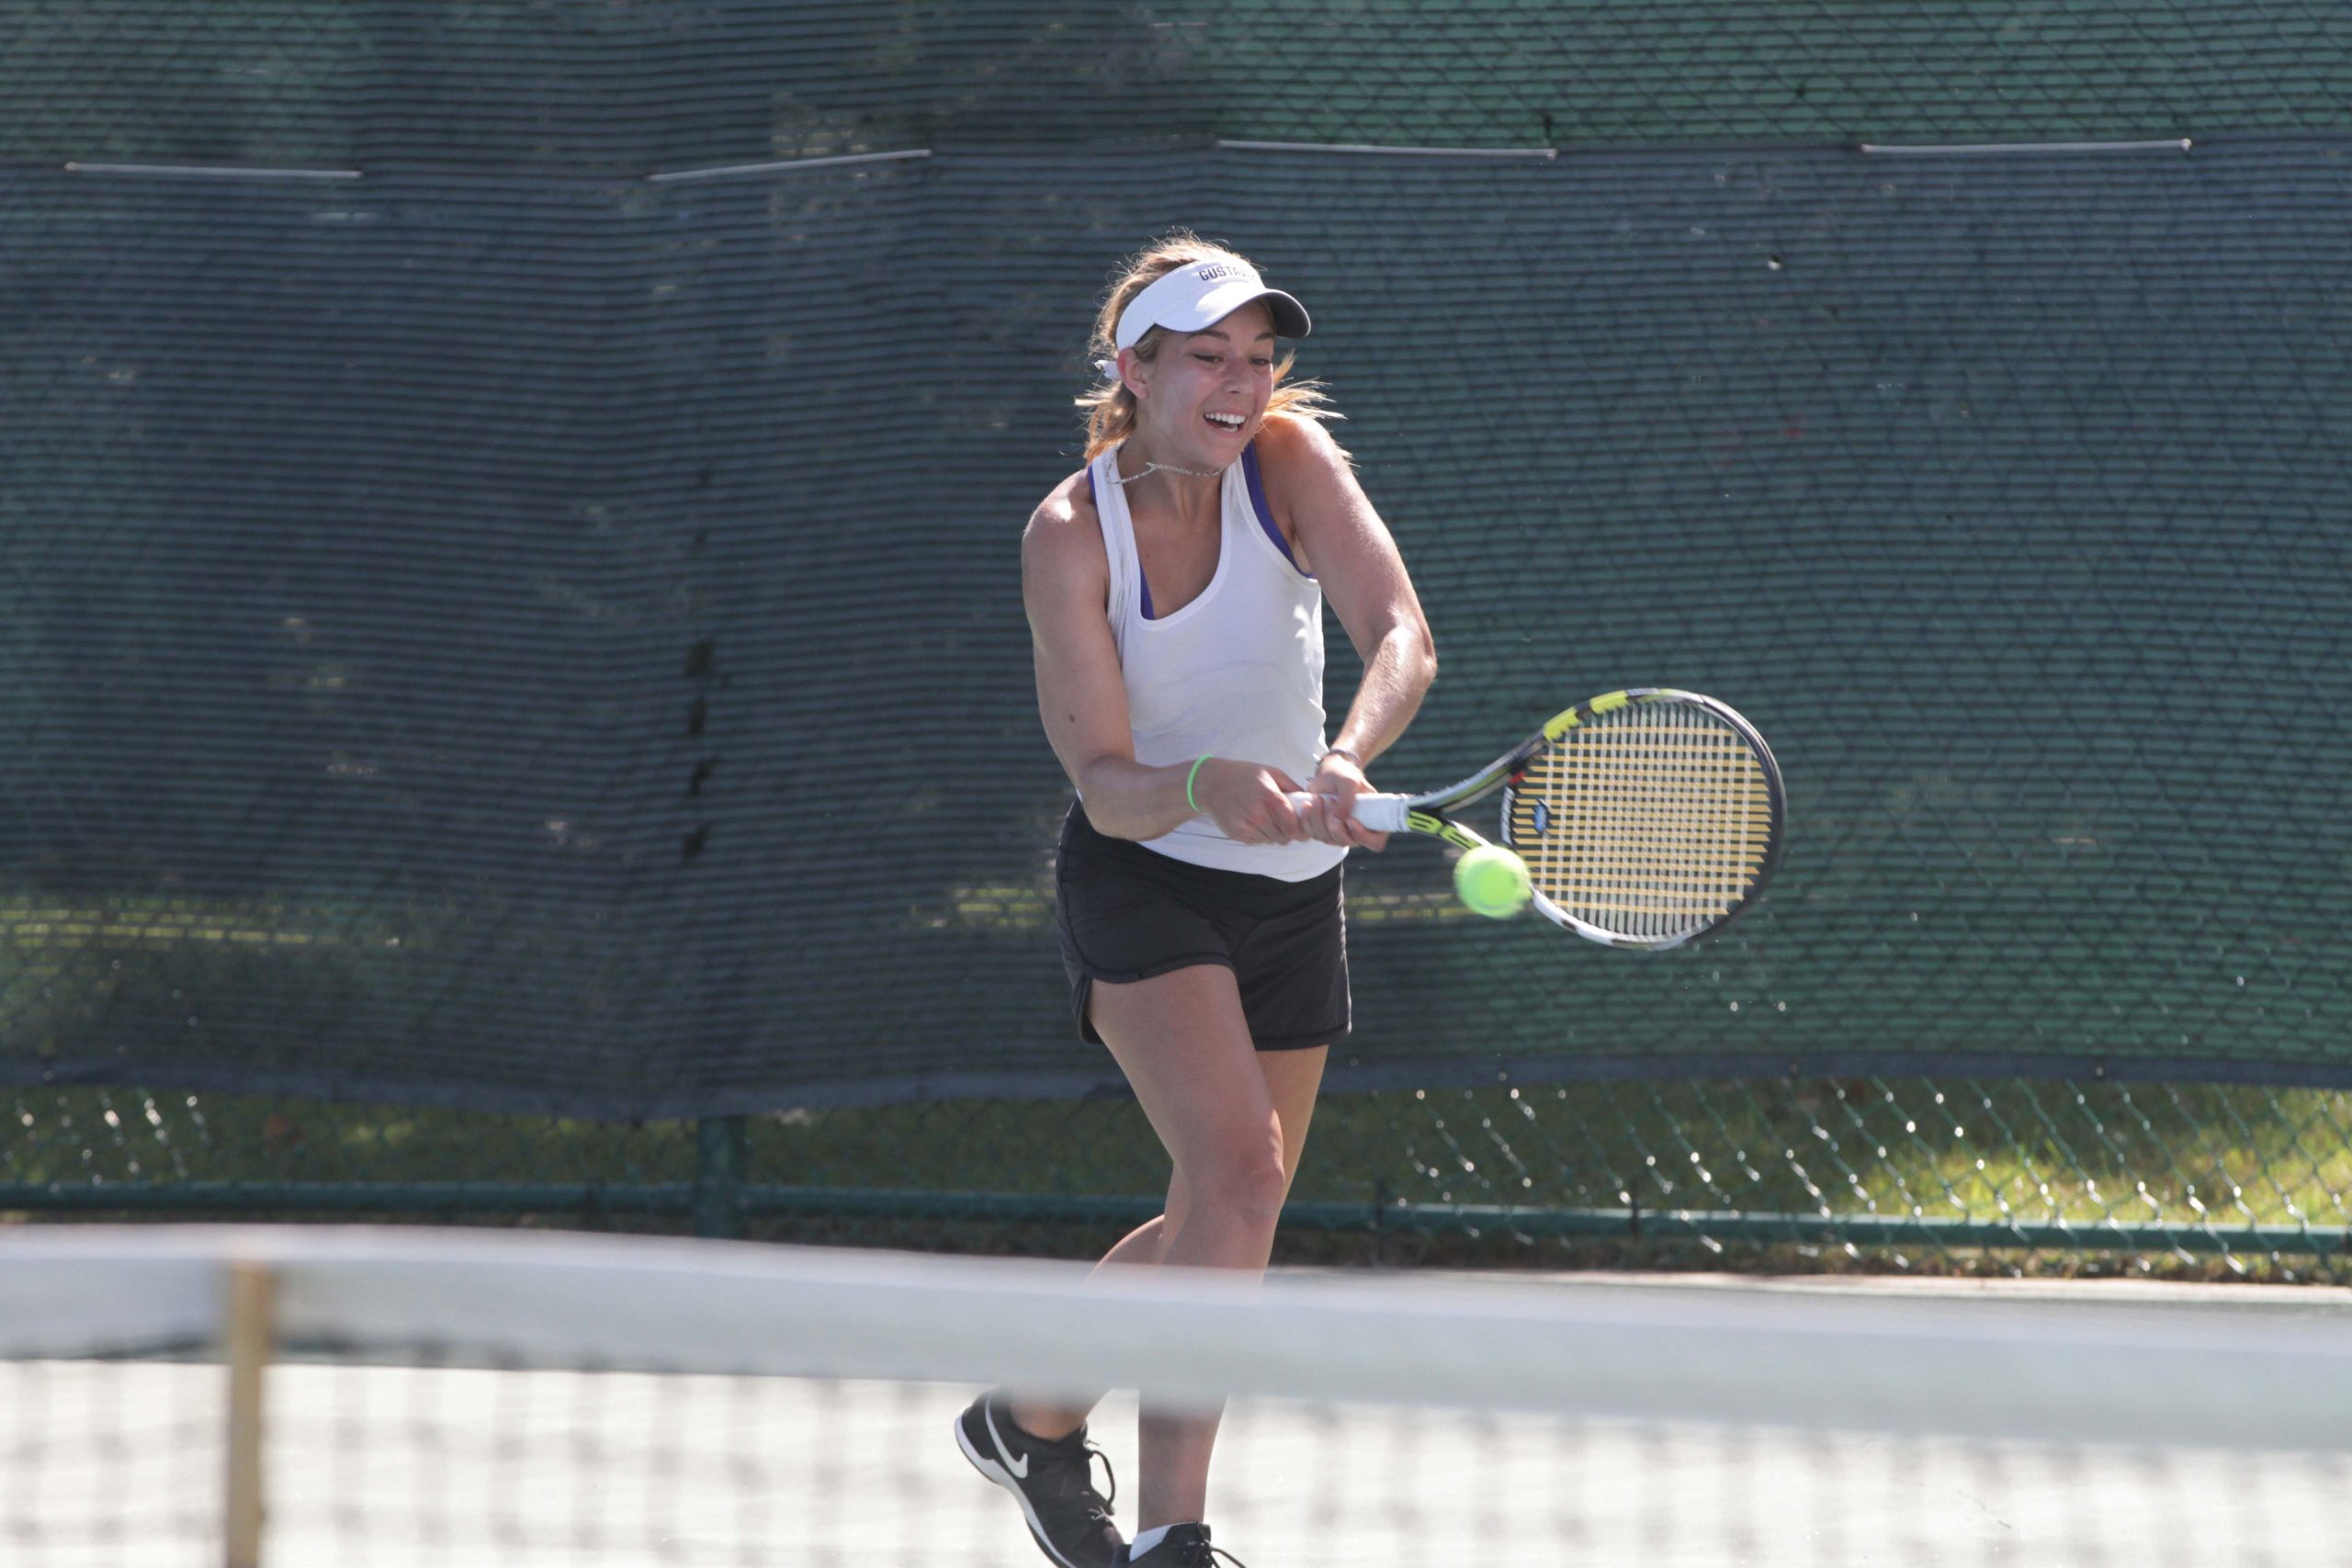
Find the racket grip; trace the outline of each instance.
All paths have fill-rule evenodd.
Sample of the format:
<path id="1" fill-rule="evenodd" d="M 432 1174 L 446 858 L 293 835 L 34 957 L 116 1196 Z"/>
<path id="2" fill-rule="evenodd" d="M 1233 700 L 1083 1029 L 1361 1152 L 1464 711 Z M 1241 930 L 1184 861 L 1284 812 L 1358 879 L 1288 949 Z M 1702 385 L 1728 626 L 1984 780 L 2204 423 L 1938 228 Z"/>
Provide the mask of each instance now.
<path id="1" fill-rule="evenodd" d="M 1354 797 L 1352 816 L 1370 830 L 1393 833 L 1406 830 L 1409 796 L 1366 792 Z M 1305 811 L 1313 797 L 1305 792 L 1291 792 L 1287 796 L 1295 811 Z"/>

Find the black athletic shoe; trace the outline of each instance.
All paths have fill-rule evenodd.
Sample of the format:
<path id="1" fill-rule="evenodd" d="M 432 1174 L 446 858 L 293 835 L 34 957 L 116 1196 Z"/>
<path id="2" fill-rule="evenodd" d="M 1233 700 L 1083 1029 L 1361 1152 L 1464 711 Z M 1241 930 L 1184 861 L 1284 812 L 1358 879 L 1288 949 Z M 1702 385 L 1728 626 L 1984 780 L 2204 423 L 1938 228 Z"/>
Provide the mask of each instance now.
<path id="1" fill-rule="evenodd" d="M 1125 1559 L 1125 1541 L 1110 1521 L 1116 1483 L 1106 1455 L 1088 1442 L 1084 1427 L 1057 1442 L 1041 1439 L 1018 1427 L 1010 1418 L 1001 1391 L 990 1391 L 974 1401 L 956 1421 L 958 1448 L 981 1474 L 1012 1492 L 1020 1503 L 1030 1532 L 1048 1559 L 1065 1568 L 1113 1568 Z M 1110 1497 L 1095 1491 L 1091 1482 L 1091 1463 L 1101 1457 L 1113 1491 Z"/>
<path id="2" fill-rule="evenodd" d="M 1184 1524 L 1171 1527 L 1167 1535 L 1138 1557 L 1123 1547 L 1114 1563 L 1114 1568 L 1133 1564 L 1135 1568 L 1215 1568 L 1215 1560 L 1219 1560 L 1234 1568 L 1247 1568 L 1237 1559 L 1210 1544 L 1210 1530 L 1204 1524 Z"/>

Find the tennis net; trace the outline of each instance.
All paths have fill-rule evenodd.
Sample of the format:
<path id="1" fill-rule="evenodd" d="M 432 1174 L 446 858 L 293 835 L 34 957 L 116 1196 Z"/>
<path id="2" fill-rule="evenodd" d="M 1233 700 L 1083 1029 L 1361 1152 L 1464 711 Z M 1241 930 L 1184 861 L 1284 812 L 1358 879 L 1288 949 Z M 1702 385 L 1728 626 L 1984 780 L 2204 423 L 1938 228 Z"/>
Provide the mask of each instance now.
<path id="1" fill-rule="evenodd" d="M 1538 1280 L 1279 1276 L 1256 1288 L 1213 1276 L 1088 1280 L 1069 1266 L 560 1235 L 190 1229 L 26 1231 L 0 1239 L 0 1552 L 10 1563 L 786 1564 L 1037 1562 L 1013 1505 L 966 1467 L 949 1426 L 978 1388 L 1004 1378 L 1044 1392 L 1148 1386 L 1170 1402 L 1230 1396 L 1210 1491 L 1216 1540 L 1252 1568 L 1296 1564 L 2352 1562 L 2341 1515 L 2352 1472 L 2352 1305 L 2340 1292 L 2047 1292 Z M 1120 1392 L 1093 1423 L 1123 1484 L 1118 1522 L 1133 1529 L 1134 1393 Z"/>

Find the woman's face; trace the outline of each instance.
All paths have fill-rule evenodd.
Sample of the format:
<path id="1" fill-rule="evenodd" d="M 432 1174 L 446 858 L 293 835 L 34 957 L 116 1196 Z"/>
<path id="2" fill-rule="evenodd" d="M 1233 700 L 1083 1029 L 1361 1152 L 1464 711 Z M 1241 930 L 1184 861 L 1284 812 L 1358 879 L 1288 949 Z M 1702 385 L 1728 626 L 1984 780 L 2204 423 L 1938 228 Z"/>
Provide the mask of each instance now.
<path id="1" fill-rule="evenodd" d="M 1126 351 L 1120 357 L 1130 388 L 1139 386 L 1138 425 L 1154 453 L 1179 461 L 1179 454 L 1194 458 L 1200 467 L 1221 469 L 1237 460 L 1261 423 L 1273 386 L 1276 344 L 1271 307 L 1255 300 L 1199 333 L 1171 335 L 1148 366 Z"/>

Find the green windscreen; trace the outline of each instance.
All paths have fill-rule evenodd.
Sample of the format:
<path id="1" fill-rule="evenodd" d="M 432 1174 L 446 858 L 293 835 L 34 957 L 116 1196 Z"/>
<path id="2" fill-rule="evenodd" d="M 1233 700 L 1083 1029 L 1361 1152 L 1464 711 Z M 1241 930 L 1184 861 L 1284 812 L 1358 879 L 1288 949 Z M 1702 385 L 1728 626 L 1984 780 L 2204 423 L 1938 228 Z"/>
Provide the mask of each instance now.
<path id="1" fill-rule="evenodd" d="M 1051 842 L 1069 794 L 1037 725 L 1018 572 L 1023 519 L 1076 462 L 1087 327 L 1115 261 L 1176 223 L 1236 245 L 1316 313 L 1298 370 L 1324 379 L 1436 629 L 1442 675 L 1375 783 L 1420 789 L 1465 774 L 1567 703 L 1626 684 L 1682 685 L 1730 701 L 1773 741 L 1789 787 L 1788 853 L 1763 905 L 1714 942 L 1645 958 L 1463 912 L 1436 845 L 1404 841 L 1349 867 L 1356 1033 L 1333 1063 L 1337 1086 L 1609 1076 L 1973 1072 L 2352 1083 L 2352 839 L 2343 806 L 2352 762 L 2352 37 L 2338 7 L 1724 5 L 1153 6 L 37 6 L 0 42 L 0 1078 L 276 1089 L 628 1117 L 974 1093 L 1083 1094 L 1117 1077 L 1072 1027 L 1051 919 Z M 1331 620 L 1333 724 L 1358 670 Z M 1268 141 L 1458 150 L 1400 154 L 1231 145 Z"/>

